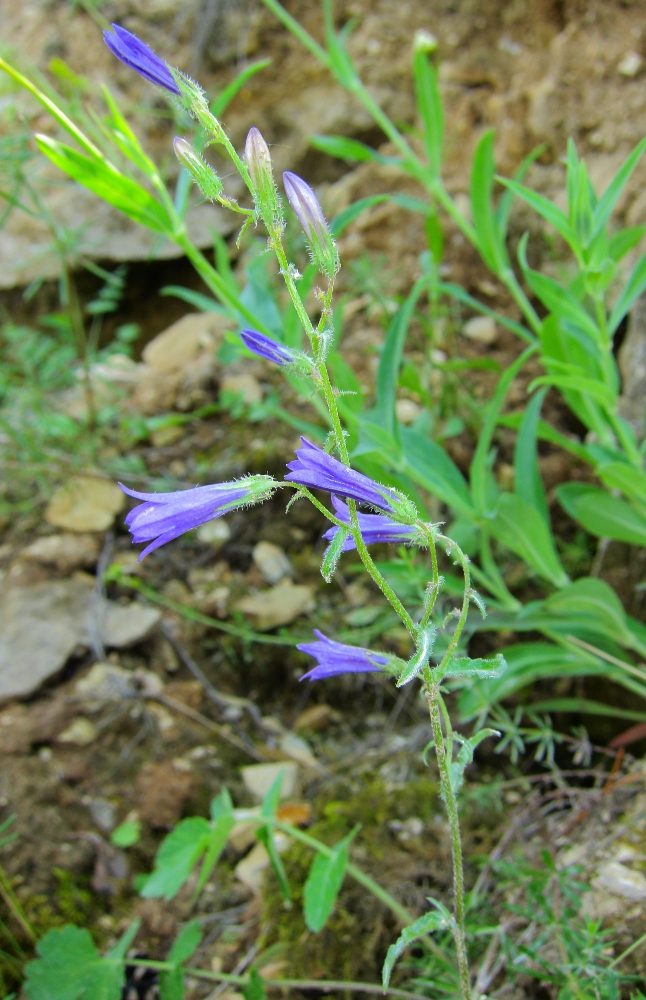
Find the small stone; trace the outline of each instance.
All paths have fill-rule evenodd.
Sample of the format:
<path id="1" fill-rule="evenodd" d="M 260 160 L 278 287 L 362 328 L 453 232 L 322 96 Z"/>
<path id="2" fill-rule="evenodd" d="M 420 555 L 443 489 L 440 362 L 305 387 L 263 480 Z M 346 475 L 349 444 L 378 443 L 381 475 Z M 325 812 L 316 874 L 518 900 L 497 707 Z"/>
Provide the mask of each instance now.
<path id="1" fill-rule="evenodd" d="M 312 587 L 304 585 L 295 585 L 289 579 L 285 579 L 267 591 L 245 597 L 236 604 L 238 609 L 257 618 L 256 627 L 262 631 L 289 624 L 301 614 L 313 612 L 316 606 Z"/>
<path id="2" fill-rule="evenodd" d="M 37 539 L 21 552 L 21 558 L 54 566 L 62 573 L 67 573 L 80 568 L 90 568 L 96 565 L 100 549 L 99 539 L 95 535 L 66 533 L 52 535 Z"/>
<path id="3" fill-rule="evenodd" d="M 104 798 L 97 798 L 89 800 L 88 807 L 93 822 L 101 829 L 106 832 L 110 832 L 114 827 L 116 823 L 116 811 L 114 806 Z"/>
<path id="4" fill-rule="evenodd" d="M 98 731 L 92 722 L 86 718 L 79 716 L 73 720 L 69 727 L 62 732 L 58 737 L 58 743 L 67 743 L 82 746 L 87 746 L 94 742 L 98 735 Z"/>
<path id="5" fill-rule="evenodd" d="M 87 475 L 80 475 L 72 478 L 55 492 L 45 512 L 47 522 L 57 527 L 74 532 L 105 531 L 112 525 L 115 515 L 121 511 L 126 498 L 117 484 L 109 480 Z"/>
<path id="6" fill-rule="evenodd" d="M 75 686 L 75 695 L 85 702 L 91 703 L 98 708 L 106 702 L 117 701 L 134 697 L 136 693 L 136 688 L 133 676 L 130 672 L 109 663 L 103 663 L 97 662 L 92 666 L 87 674 L 78 680 Z"/>
<path id="7" fill-rule="evenodd" d="M 423 411 L 421 407 L 413 401 L 405 398 L 396 400 L 395 408 L 397 419 L 401 424 L 408 425 L 413 424 L 418 418 Z"/>
<path id="8" fill-rule="evenodd" d="M 242 853 L 250 848 L 256 840 L 256 834 L 259 827 L 258 822 L 251 819 L 246 819 L 235 824 L 230 833 L 228 839 L 230 844 L 237 852 Z M 259 810 L 256 810 L 256 814 L 259 815 Z"/>
<path id="9" fill-rule="evenodd" d="M 285 577 L 293 575 L 293 567 L 287 555 L 281 547 L 270 542 L 260 541 L 254 547 L 252 553 L 253 561 L 266 581 L 271 584 L 275 584 Z"/>
<path id="10" fill-rule="evenodd" d="M 321 766 L 314 755 L 307 741 L 300 736 L 293 733 L 284 733 L 280 740 L 280 748 L 283 753 L 307 767 L 320 770 Z"/>
<path id="11" fill-rule="evenodd" d="M 292 797 L 296 794 L 298 775 L 298 767 L 295 762 L 283 762 L 249 765 L 241 768 L 241 775 L 246 788 L 260 802 L 269 790 L 280 773 L 284 771 L 280 799 L 287 799 Z"/>
<path id="12" fill-rule="evenodd" d="M 254 376 L 248 373 L 238 375 L 232 374 L 225 375 L 221 380 L 220 385 L 220 391 L 221 397 L 225 395 L 236 396 L 240 397 L 245 404 L 252 405 L 259 403 L 262 399 L 262 389 L 260 384 Z"/>
<path id="13" fill-rule="evenodd" d="M 265 870 L 269 867 L 270 863 L 268 852 L 263 844 L 257 843 L 247 855 L 239 862 L 234 871 L 237 878 L 255 892 L 260 892 L 262 885 Z M 289 845 L 289 838 L 279 830 L 273 833 L 274 846 L 279 853 L 284 852 Z"/>
<path id="14" fill-rule="evenodd" d="M 622 75 L 628 78 L 632 78 L 636 76 L 642 67 L 643 61 L 641 55 L 634 51 L 630 51 L 624 55 L 617 67 L 617 71 Z"/>
<path id="15" fill-rule="evenodd" d="M 217 548 L 222 547 L 228 540 L 231 534 L 231 530 L 229 525 L 224 518 L 220 517 L 206 522 L 197 530 L 197 538 L 203 544 L 207 544 Z"/>
<path id="16" fill-rule="evenodd" d="M 597 877 L 590 883 L 594 889 L 602 889 L 630 900 L 646 900 L 646 878 L 641 872 L 635 871 L 616 861 L 611 861 L 600 866 Z"/>
<path id="17" fill-rule="evenodd" d="M 179 375 L 159 372 L 148 366 L 143 366 L 144 368 L 140 379 L 130 400 L 130 404 L 134 410 L 145 416 L 150 416 L 171 410 L 174 406 L 179 384 Z"/>
<path id="18" fill-rule="evenodd" d="M 189 313 L 168 327 L 147 344 L 142 353 L 143 361 L 155 371 L 164 374 L 173 374 L 182 371 L 206 349 L 214 350 L 217 345 L 216 331 L 221 325 L 221 319 L 212 313 Z"/>
<path id="19" fill-rule="evenodd" d="M 161 612 L 157 609 L 134 602 L 127 605 L 122 605 L 106 601 L 99 613 L 101 617 L 101 635 L 104 645 L 121 649 L 129 647 L 146 638 L 161 619 Z"/>
<path id="20" fill-rule="evenodd" d="M 154 829 L 170 829 L 175 826 L 181 817 L 185 804 L 196 789 L 196 780 L 191 773 L 177 770 L 169 760 L 145 764 L 136 781 L 136 800 L 138 804 L 140 819 L 148 824 Z"/>
<path id="21" fill-rule="evenodd" d="M 338 713 L 328 705 L 324 703 L 309 707 L 299 714 L 294 724 L 295 730 L 306 730 L 321 731 L 326 729 L 339 718 Z"/>
<path id="22" fill-rule="evenodd" d="M 467 321 L 462 328 L 462 334 L 468 338 L 474 341 L 489 345 L 495 343 L 498 337 L 497 327 L 493 319 L 488 316 L 476 316 Z"/>

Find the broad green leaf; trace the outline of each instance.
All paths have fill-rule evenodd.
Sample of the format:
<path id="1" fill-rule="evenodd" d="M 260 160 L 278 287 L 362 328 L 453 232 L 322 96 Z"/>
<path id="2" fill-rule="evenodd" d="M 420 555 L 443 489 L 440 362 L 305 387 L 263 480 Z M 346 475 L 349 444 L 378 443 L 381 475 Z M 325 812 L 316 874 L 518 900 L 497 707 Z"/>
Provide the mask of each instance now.
<path id="1" fill-rule="evenodd" d="M 516 494 L 502 493 L 499 498 L 496 515 L 491 524 L 491 531 L 497 540 L 519 555 L 541 576 L 558 587 L 564 586 L 568 582 L 568 578 L 559 561 L 551 532 L 542 517 L 533 507 Z"/>
<path id="2" fill-rule="evenodd" d="M 141 832 L 141 823 L 136 820 L 124 822 L 114 829 L 110 837 L 111 843 L 120 848 L 126 848 L 134 845 L 139 841 Z"/>
<path id="3" fill-rule="evenodd" d="M 471 501 L 466 481 L 458 468 L 449 456 L 435 441 L 405 427 L 401 432 L 402 444 L 406 468 L 412 479 L 422 487 L 445 502 L 456 511 L 472 519 L 475 513 Z"/>
<path id="4" fill-rule="evenodd" d="M 172 237 L 173 225 L 164 209 L 146 189 L 121 173 L 104 158 L 95 159 L 45 135 L 36 135 L 35 140 L 41 152 L 61 170 L 133 220 L 160 234 Z"/>
<path id="5" fill-rule="evenodd" d="M 474 155 L 471 178 L 471 199 L 474 224 L 478 241 L 478 248 L 487 266 L 498 276 L 509 264 L 506 249 L 499 232 L 493 202 L 493 185 L 495 174 L 495 167 L 493 153 L 494 132 L 489 129 L 482 137 L 477 146 Z"/>
<path id="6" fill-rule="evenodd" d="M 408 946 L 418 939 L 438 930 L 451 927 L 453 919 L 447 909 L 439 902 L 431 900 L 438 909 L 427 912 L 409 926 L 403 929 L 397 941 L 389 947 L 384 964 L 382 975 L 383 988 L 387 991 L 392 971 L 397 960 Z"/>
<path id="7" fill-rule="evenodd" d="M 188 922 L 182 929 L 172 945 L 168 958 L 169 962 L 183 963 L 187 961 L 193 954 L 201 942 L 203 935 L 201 923 L 197 918 Z"/>
<path id="8" fill-rule="evenodd" d="M 628 503 L 598 487 L 572 483 L 560 486 L 557 490 L 557 496 L 564 509 L 589 532 L 595 536 L 642 546 L 646 546 L 646 517 Z"/>
<path id="9" fill-rule="evenodd" d="M 348 851 L 350 843 L 358 831 L 358 826 L 353 831 L 333 848 L 331 855 L 316 854 L 303 889 L 305 923 L 312 932 L 319 932 L 324 927 L 331 914 L 343 882 L 348 861 Z"/>
<path id="10" fill-rule="evenodd" d="M 191 817 L 181 821 L 162 843 L 156 855 L 154 870 L 147 880 L 141 892 L 142 896 L 149 898 L 162 897 L 169 900 L 174 898 L 188 878 L 195 864 L 208 848 L 211 830 L 208 821 L 201 817 Z"/>
<path id="11" fill-rule="evenodd" d="M 646 138 L 643 138 L 638 144 L 621 166 L 598 201 L 594 212 L 593 235 L 597 234 L 606 224 L 629 178 L 646 148 Z"/>
<path id="12" fill-rule="evenodd" d="M 507 668 L 507 664 L 503 654 L 499 653 L 491 659 L 460 657 L 452 658 L 447 665 L 444 675 L 450 678 L 472 676 L 483 678 L 499 677 Z"/>
<path id="13" fill-rule="evenodd" d="M 596 472 L 603 483 L 610 489 L 619 489 L 629 498 L 642 504 L 646 504 L 646 473 L 631 466 L 624 462 L 612 462 L 602 464 L 597 467 Z"/>
<path id="14" fill-rule="evenodd" d="M 568 218 L 564 212 L 553 202 L 529 188 L 515 181 L 499 176 L 496 179 L 507 188 L 533 208 L 536 212 L 556 229 L 568 244 L 571 244 L 574 235 Z"/>
<path id="15" fill-rule="evenodd" d="M 594 578 L 581 578 L 551 595 L 542 604 L 549 617 L 572 619 L 574 624 L 579 621 L 589 622 L 592 628 L 606 634 L 622 644 L 630 645 L 632 640 L 626 622 L 626 613 L 615 591 L 604 581 Z"/>
<path id="16" fill-rule="evenodd" d="M 636 263 L 610 314 L 608 325 L 610 333 L 614 334 L 625 315 L 629 312 L 632 306 L 646 288 L 646 253 Z"/>
<path id="17" fill-rule="evenodd" d="M 176 965 L 173 969 L 161 972 L 159 976 L 159 1000 L 184 1000 L 185 996 L 184 985 L 184 972 L 180 965 Z"/>
<path id="18" fill-rule="evenodd" d="M 104 958 L 99 954 L 87 929 L 67 925 L 48 931 L 35 948 L 39 958 L 29 963 L 25 969 L 26 979 L 24 990 L 29 1000 L 120 1000 L 125 978 L 123 960 Z"/>
<path id="19" fill-rule="evenodd" d="M 584 676 L 601 676 L 612 672 L 598 659 L 570 649 L 565 649 L 553 644 L 536 642 L 507 646 L 504 651 L 507 669 L 500 677 L 487 680 L 476 680 L 461 689 L 458 698 L 459 716 L 466 721 L 518 691 L 539 681 L 554 677 L 560 678 Z"/>
<path id="20" fill-rule="evenodd" d="M 424 132 L 425 147 L 431 172 L 434 177 L 440 177 L 442 165 L 442 153 L 444 130 L 444 119 L 442 101 L 439 91 L 437 70 L 431 61 L 428 54 L 419 48 L 414 54 L 413 71 L 417 106 L 421 116 Z"/>
<path id="21" fill-rule="evenodd" d="M 515 446 L 514 461 L 514 492 L 537 510 L 545 522 L 549 524 L 548 507 L 545 490 L 538 466 L 537 437 L 540 413 L 546 390 L 535 394 L 531 399 L 522 417 Z"/>

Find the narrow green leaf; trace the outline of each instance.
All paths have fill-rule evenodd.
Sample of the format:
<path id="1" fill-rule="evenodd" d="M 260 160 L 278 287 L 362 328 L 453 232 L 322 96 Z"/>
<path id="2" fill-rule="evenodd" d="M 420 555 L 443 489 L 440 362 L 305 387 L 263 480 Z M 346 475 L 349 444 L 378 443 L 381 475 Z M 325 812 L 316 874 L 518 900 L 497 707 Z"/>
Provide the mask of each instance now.
<path id="1" fill-rule="evenodd" d="M 625 611 L 615 591 L 605 582 L 596 578 L 580 578 L 561 590 L 554 593 L 542 602 L 547 618 L 566 619 L 573 632 L 580 622 L 624 645 L 632 645 L 632 637 L 627 625 Z"/>
<path id="2" fill-rule="evenodd" d="M 507 236 L 508 222 L 514 195 L 514 192 L 508 188 L 503 194 L 499 201 L 496 213 L 498 228 L 502 239 L 505 240 Z M 511 179 L 515 183 L 521 183 L 530 166 L 539 158 L 546 148 L 545 144 L 540 144 L 531 151 L 521 162 Z M 497 175 L 498 182 L 504 183 L 505 179 Z"/>
<path id="3" fill-rule="evenodd" d="M 285 869 L 275 844 L 272 829 L 268 826 L 260 828 L 257 832 L 257 838 L 265 847 L 269 856 L 270 862 L 278 881 L 281 894 L 285 903 L 291 904 L 292 896 L 290 885 Z"/>
<path id="4" fill-rule="evenodd" d="M 375 161 L 383 163 L 393 158 L 381 156 L 378 152 L 360 141 L 347 137 L 336 135 L 329 136 L 325 135 L 315 135 L 310 137 L 309 142 L 316 149 L 330 156 L 352 162 L 358 162 Z"/>
<path id="5" fill-rule="evenodd" d="M 428 625 L 424 630 L 418 628 L 416 638 L 416 652 L 407 663 L 398 678 L 396 686 L 399 688 L 405 685 L 419 675 L 429 663 L 430 658 L 437 635 L 437 630 L 434 625 Z"/>
<path id="6" fill-rule="evenodd" d="M 117 960 L 124 960 L 141 926 L 141 919 L 135 918 L 121 936 L 119 940 L 116 944 L 110 951 L 108 957 Z"/>
<path id="7" fill-rule="evenodd" d="M 218 861 L 226 845 L 229 835 L 235 824 L 232 804 L 226 788 L 218 798 L 214 800 L 211 806 L 212 820 L 210 833 L 207 847 L 199 878 L 195 889 L 194 896 L 195 900 L 202 891 L 210 875 Z"/>
<path id="8" fill-rule="evenodd" d="M 615 332 L 624 317 L 630 310 L 634 303 L 646 289 L 646 254 L 643 254 L 635 265 L 611 312 L 608 323 L 608 327 L 611 334 Z"/>
<path id="9" fill-rule="evenodd" d="M 358 825 L 353 831 L 334 847 L 330 855 L 316 854 L 303 889 L 305 922 L 311 931 L 318 932 L 325 926 L 334 908 L 338 894 L 342 886 L 348 861 L 349 846 L 359 829 Z"/>
<path id="10" fill-rule="evenodd" d="M 515 494 L 500 493 L 496 515 L 491 524 L 491 530 L 497 540 L 520 556 L 541 576 L 558 587 L 568 584 L 568 578 L 558 558 L 551 532 L 541 516 L 534 507 Z"/>
<path id="11" fill-rule="evenodd" d="M 405 341 L 418 299 L 427 284 L 424 278 L 417 281 L 391 321 L 381 354 L 376 383 L 376 403 L 373 418 L 392 435 L 397 437 L 398 425 L 396 414 L 396 395 L 400 369 Z"/>
<path id="12" fill-rule="evenodd" d="M 611 238 L 608 245 L 608 256 L 616 262 L 621 261 L 625 255 L 641 241 L 646 231 L 646 225 L 640 225 L 622 229 Z"/>
<path id="13" fill-rule="evenodd" d="M 252 967 L 249 972 L 249 982 L 240 988 L 245 1000 L 267 1000 L 267 994 L 262 977 L 258 971 Z"/>
<path id="14" fill-rule="evenodd" d="M 540 414 L 546 390 L 537 393 L 531 398 L 522 418 L 515 447 L 514 460 L 514 492 L 536 509 L 546 523 L 549 523 L 547 498 L 538 466 L 537 439 Z"/>
<path id="15" fill-rule="evenodd" d="M 427 437 L 408 428 L 403 428 L 401 435 L 406 470 L 413 480 L 425 489 L 471 520 L 475 513 L 470 497 L 467 484 L 461 472 L 441 446 Z"/>
<path id="16" fill-rule="evenodd" d="M 417 104 L 423 124 L 425 146 L 431 173 L 436 178 L 440 176 L 442 165 L 442 152 L 444 133 L 444 118 L 442 102 L 438 85 L 438 73 L 428 54 L 420 48 L 414 53 L 413 72 Z"/>
<path id="17" fill-rule="evenodd" d="M 215 299 L 203 294 L 182 286 L 173 285 L 163 286 L 159 293 L 161 296 L 174 296 L 184 301 L 193 306 L 202 312 L 213 312 L 223 315 L 229 315 L 229 311 L 226 309 Z"/>
<path id="18" fill-rule="evenodd" d="M 567 320 L 579 327 L 596 341 L 600 340 L 600 332 L 596 323 L 569 289 L 565 288 L 549 276 L 530 269 L 527 263 L 525 246 L 527 241 L 525 236 L 519 245 L 518 255 L 524 277 L 534 294 L 538 297 L 548 310 L 562 320 Z"/>
<path id="19" fill-rule="evenodd" d="M 557 230 L 567 243 L 571 244 L 574 236 L 568 217 L 558 206 L 548 199 L 529 188 L 513 180 L 499 176 L 495 178 L 508 189 L 524 201 Z"/>
<path id="20" fill-rule="evenodd" d="M 491 659 L 463 657 L 453 657 L 447 665 L 444 676 L 453 678 L 471 676 L 486 678 L 499 677 L 507 668 L 507 663 L 503 655 L 500 653 Z"/>
<path id="21" fill-rule="evenodd" d="M 430 899 L 438 909 L 429 911 L 403 930 L 395 943 L 389 947 L 384 964 L 382 975 L 383 988 L 387 991 L 392 971 L 397 960 L 408 946 L 418 939 L 436 931 L 450 927 L 453 921 L 451 915 L 442 904 Z"/>
<path id="22" fill-rule="evenodd" d="M 494 134 L 492 130 L 487 130 L 479 141 L 474 154 L 471 178 L 471 199 L 474 224 L 478 241 L 478 248 L 485 262 L 492 272 L 498 276 L 509 264 L 506 248 L 499 233 L 493 203 L 493 185 L 495 174 L 495 166 L 493 152 Z"/>
<path id="23" fill-rule="evenodd" d="M 35 135 L 36 143 L 41 152 L 61 170 L 133 220 L 160 234 L 172 237 L 173 226 L 164 209 L 144 188 L 121 173 L 103 157 L 95 159 L 47 136 Z"/>
<path id="24" fill-rule="evenodd" d="M 601 488 L 573 483 L 560 486 L 557 490 L 557 498 L 566 511 L 588 531 L 595 536 L 642 546 L 646 546 L 646 517 L 627 502 L 608 493 Z"/>
<path id="25" fill-rule="evenodd" d="M 600 232 L 606 224 L 625 186 L 643 153 L 646 149 L 646 138 L 643 138 L 638 144 L 619 169 L 600 198 L 594 212 L 593 227 L 593 236 Z"/>
<path id="26" fill-rule="evenodd" d="M 243 68 L 240 72 L 221 92 L 211 105 L 211 112 L 215 118 L 220 118 L 224 113 L 231 102 L 244 86 L 254 75 L 268 67 L 272 64 L 272 59 L 267 58 L 249 64 Z"/>

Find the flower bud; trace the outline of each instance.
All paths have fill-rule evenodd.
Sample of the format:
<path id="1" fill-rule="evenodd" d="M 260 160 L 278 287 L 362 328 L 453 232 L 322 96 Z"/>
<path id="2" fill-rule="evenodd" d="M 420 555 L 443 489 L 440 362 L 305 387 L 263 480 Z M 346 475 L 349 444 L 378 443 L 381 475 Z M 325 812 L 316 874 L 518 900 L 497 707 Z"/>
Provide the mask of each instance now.
<path id="1" fill-rule="evenodd" d="M 438 41 L 435 35 L 426 29 L 418 29 L 415 33 L 413 47 L 415 52 L 423 52 L 429 55 L 433 54 L 438 48 Z"/>
<path id="2" fill-rule="evenodd" d="M 294 173 L 288 171 L 283 174 L 284 187 L 287 197 L 302 226 L 312 257 L 323 274 L 332 280 L 338 271 L 340 265 L 337 248 L 317 198 L 313 190 L 304 180 Z"/>
<path id="3" fill-rule="evenodd" d="M 205 196 L 212 201 L 220 198 L 223 190 L 222 182 L 214 171 L 183 137 L 174 137 L 173 142 L 174 152 L 178 159 L 189 171 Z"/>
<path id="4" fill-rule="evenodd" d="M 249 172 L 252 188 L 252 192 L 257 210 L 268 228 L 274 226 L 282 221 L 276 186 L 273 174 L 270 152 L 267 144 L 261 133 L 256 127 L 252 127 L 248 133 L 245 145 L 245 159 Z"/>

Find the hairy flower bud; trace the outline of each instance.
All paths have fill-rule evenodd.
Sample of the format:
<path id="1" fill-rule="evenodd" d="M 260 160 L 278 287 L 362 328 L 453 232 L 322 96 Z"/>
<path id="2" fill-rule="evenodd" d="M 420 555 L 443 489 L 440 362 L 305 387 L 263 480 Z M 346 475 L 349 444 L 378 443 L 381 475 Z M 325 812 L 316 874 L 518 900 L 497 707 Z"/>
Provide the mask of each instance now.
<path id="1" fill-rule="evenodd" d="M 294 173 L 288 171 L 283 174 L 284 187 L 287 197 L 302 226 L 312 257 L 321 271 L 330 279 L 334 278 L 340 266 L 337 248 L 318 200 L 313 190 L 304 180 Z"/>
<path id="2" fill-rule="evenodd" d="M 217 199 L 221 196 L 223 188 L 221 180 L 213 170 L 185 139 L 180 137 L 174 137 L 173 142 L 174 152 L 178 159 L 189 171 L 205 196 L 211 200 Z"/>

